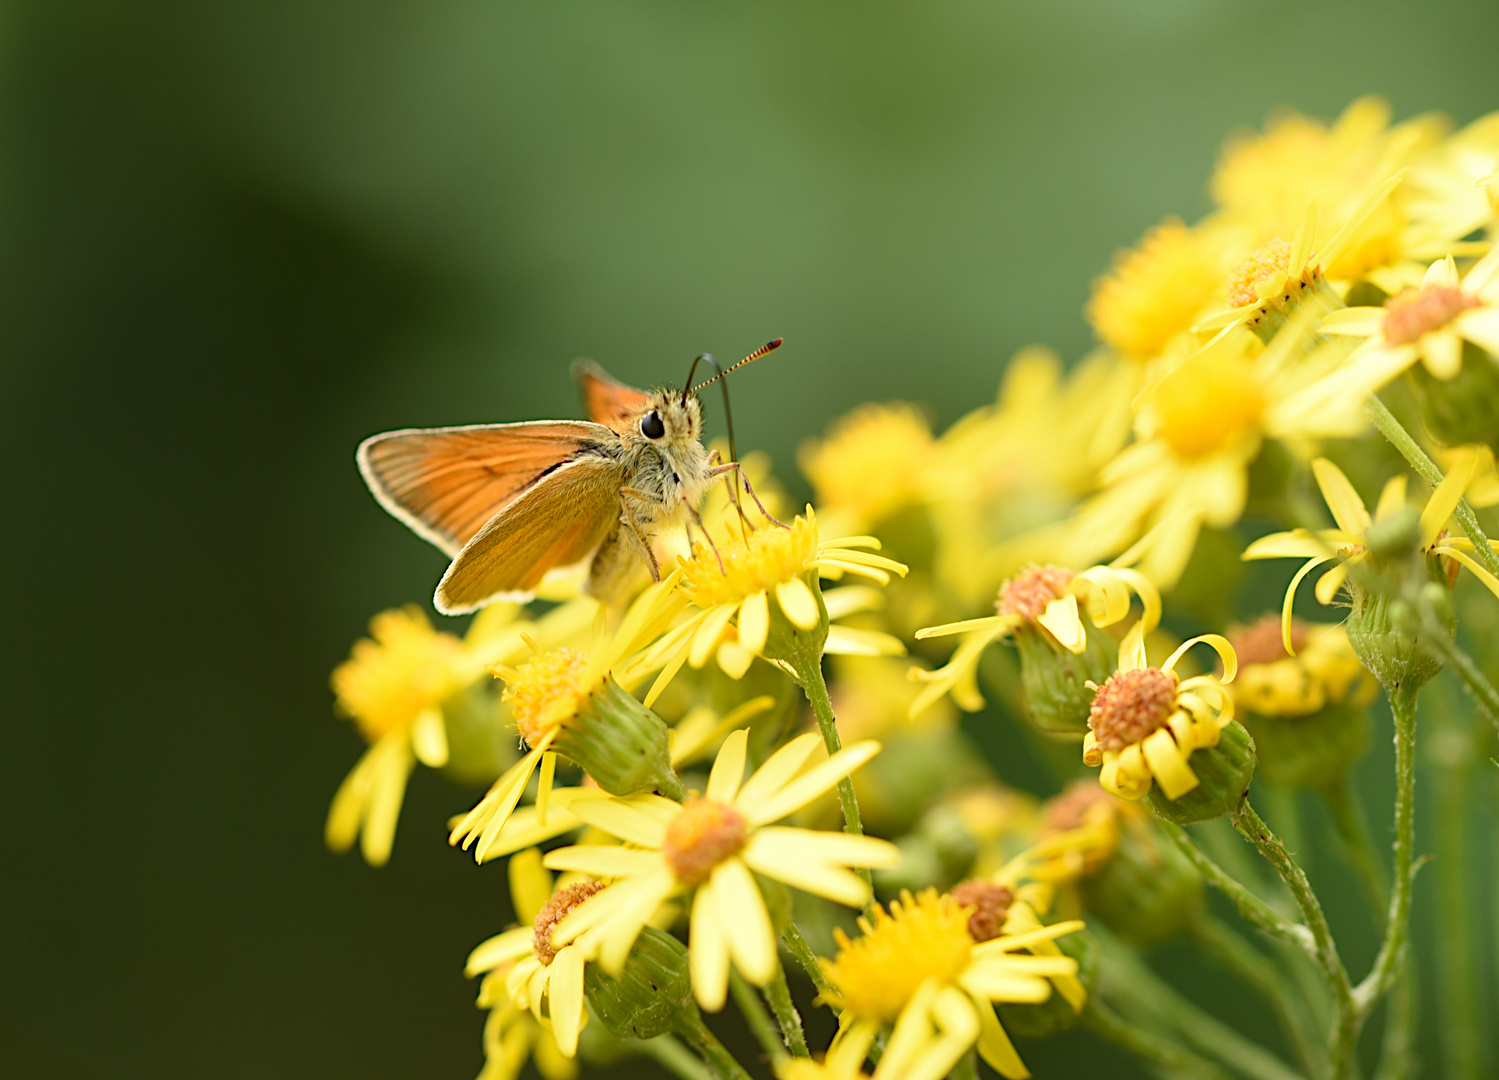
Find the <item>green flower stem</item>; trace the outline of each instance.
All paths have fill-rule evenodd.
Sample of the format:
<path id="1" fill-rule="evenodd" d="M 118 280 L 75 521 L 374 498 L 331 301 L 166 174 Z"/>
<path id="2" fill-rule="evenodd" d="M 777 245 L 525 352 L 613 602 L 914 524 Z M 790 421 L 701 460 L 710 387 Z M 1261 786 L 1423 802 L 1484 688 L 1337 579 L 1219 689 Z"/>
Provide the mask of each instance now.
<path id="1" fill-rule="evenodd" d="M 1230 899 L 1248 922 L 1267 933 L 1289 943 L 1315 959 L 1317 955 L 1316 942 L 1307 927 L 1289 921 L 1222 869 L 1197 847 L 1183 827 L 1162 820 L 1161 825 L 1183 853 L 1203 875 L 1206 881 Z"/>
<path id="2" fill-rule="evenodd" d="M 1385 937 L 1370 973 L 1353 992 L 1357 1006 L 1364 1016 L 1393 983 L 1403 962 L 1407 936 L 1413 877 L 1416 704 L 1415 695 L 1395 688 L 1389 695 L 1395 725 L 1396 781 L 1394 861 L 1393 881 Z"/>
<path id="3" fill-rule="evenodd" d="M 1211 957 L 1255 991 L 1272 1008 L 1301 1069 L 1310 1076 L 1318 1072 L 1320 1047 L 1308 1024 L 1309 1012 L 1289 993 L 1285 976 L 1278 966 L 1225 923 L 1208 913 L 1194 921 L 1190 933 Z"/>
<path id="4" fill-rule="evenodd" d="M 809 977 L 821 995 L 825 997 L 832 993 L 833 989 L 822 970 L 817 957 L 805 940 L 799 929 L 792 922 L 782 931 L 781 939 L 783 944 Z"/>
<path id="5" fill-rule="evenodd" d="M 1090 997 L 1082 1013 L 1082 1022 L 1088 1030 L 1145 1061 L 1175 1075 L 1201 1080 L 1232 1080 L 1231 1076 L 1212 1063 L 1155 1033 L 1131 1024 L 1096 997 Z"/>
<path id="6" fill-rule="evenodd" d="M 791 996 L 784 969 L 778 968 L 775 978 L 764 990 L 765 997 L 774 1015 L 786 1048 L 796 1057 L 809 1057 L 810 1053 L 802 1026 L 802 1022 Z"/>
<path id="7" fill-rule="evenodd" d="M 1292 894 L 1315 945 L 1315 958 L 1339 1000 L 1351 993 L 1348 975 L 1340 959 L 1323 910 L 1304 873 L 1280 840 L 1245 799 L 1229 816 L 1236 829 L 1257 848 L 1276 870 Z"/>
<path id="8" fill-rule="evenodd" d="M 1388 902 L 1388 887 L 1377 855 L 1370 838 L 1361 804 L 1345 776 L 1319 788 L 1319 794 L 1333 819 L 1342 843 L 1344 857 L 1360 884 L 1370 905 L 1379 930 L 1383 931 L 1385 912 Z"/>
<path id="9" fill-rule="evenodd" d="M 776 1025 L 764 1008 L 757 993 L 736 970 L 730 969 L 730 993 L 751 1031 L 771 1061 L 784 1056 L 781 1035 Z"/>
<path id="10" fill-rule="evenodd" d="M 636 1048 L 641 1055 L 651 1059 L 680 1080 L 715 1080 L 715 1074 L 671 1035 L 663 1035 L 640 1042 Z"/>
<path id="11" fill-rule="evenodd" d="M 1443 480 L 1443 473 L 1376 395 L 1371 395 L 1366 404 L 1366 409 L 1376 427 L 1426 482 L 1434 488 Z M 1499 578 L 1499 554 L 1492 549 L 1475 513 L 1465 498 L 1458 502 L 1454 515 L 1463 531 L 1475 546 L 1474 558 L 1489 572 Z"/>
<path id="12" fill-rule="evenodd" d="M 677 1034 L 696 1050 L 721 1080 L 753 1080 L 750 1075 L 707 1027 L 697 1009 L 693 1007 L 678 1011 Z"/>

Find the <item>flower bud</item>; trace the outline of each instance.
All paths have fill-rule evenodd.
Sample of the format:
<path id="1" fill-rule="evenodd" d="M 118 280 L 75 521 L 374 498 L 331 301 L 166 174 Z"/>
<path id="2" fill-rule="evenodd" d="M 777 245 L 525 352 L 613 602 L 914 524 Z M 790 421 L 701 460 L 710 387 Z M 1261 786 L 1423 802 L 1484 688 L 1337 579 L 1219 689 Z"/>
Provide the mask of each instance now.
<path id="1" fill-rule="evenodd" d="M 1421 363 L 1410 368 L 1411 382 L 1415 388 L 1425 426 L 1436 440 L 1448 446 L 1481 443 L 1499 451 L 1499 364 L 1485 351 L 1471 342 L 1464 341 L 1461 367 L 1453 378 L 1445 380 L 1432 376 Z"/>
<path id="2" fill-rule="evenodd" d="M 1160 817 L 1180 825 L 1192 824 L 1225 815 L 1238 806 L 1247 793 L 1256 768 L 1256 751 L 1254 742 L 1245 728 L 1236 721 L 1230 721 L 1221 731 L 1216 745 L 1195 751 L 1190 766 L 1200 782 L 1196 787 L 1174 799 L 1168 798 L 1158 785 L 1152 786 L 1148 796 L 1153 808 Z"/>
<path id="3" fill-rule="evenodd" d="M 1366 564 L 1395 588 L 1389 591 L 1369 589 L 1353 577 L 1346 583 L 1352 598 L 1352 610 L 1344 625 L 1350 643 L 1362 662 L 1388 691 L 1415 692 L 1441 670 L 1443 659 L 1421 643 L 1424 633 L 1408 603 L 1397 596 L 1422 574 L 1428 579 L 1420 585 L 1422 597 L 1433 608 L 1449 640 L 1455 634 L 1456 622 L 1446 584 L 1446 575 L 1438 560 L 1413 552 L 1402 558 L 1377 558 L 1372 553 Z"/>
<path id="4" fill-rule="evenodd" d="M 610 675 L 578 702 L 576 713 L 560 727 L 551 748 L 581 766 L 606 793 L 622 796 L 648 791 L 671 793 L 679 789 L 679 781 L 670 763 L 669 730 L 662 719 L 627 692 Z"/>
<path id="5" fill-rule="evenodd" d="M 476 683 L 445 699 L 441 705 L 449 753 L 448 760 L 442 771 L 444 778 L 461 785 L 491 782 L 516 761 L 513 717 L 492 686 Z"/>
<path id="6" fill-rule="evenodd" d="M 1084 651 L 1076 654 L 1057 644 L 1053 638 L 1037 626 L 1026 624 L 1017 627 L 1013 637 L 1020 656 L 1022 685 L 1028 718 L 1041 731 L 1082 736 L 1088 729 L 1088 720 L 1094 692 L 1090 684 L 1102 684 L 1114 670 L 1119 648 L 1110 636 L 1096 628 L 1084 611 L 1079 616 L 1087 637 Z"/>
<path id="7" fill-rule="evenodd" d="M 1078 1024 L 1081 1013 L 1062 993 L 1054 992 L 1045 1002 L 1034 1004 L 998 1002 L 996 1008 L 1001 1023 L 1009 1034 L 1026 1038 L 1043 1038 L 1068 1030 Z M 1099 948 L 1096 939 L 1085 929 L 1056 938 L 1056 943 L 1063 955 L 1073 958 L 1078 962 L 1077 978 L 1089 996 L 1094 994 L 1098 978 Z"/>
<path id="8" fill-rule="evenodd" d="M 1144 828 L 1128 827 L 1122 830 L 1117 848 L 1096 875 L 1083 879 L 1081 887 L 1085 907 L 1128 943 L 1140 945 L 1156 944 L 1184 931 L 1201 913 L 1204 900 L 1201 875 L 1175 845 L 1160 835 L 1158 825 Z"/>
<path id="9" fill-rule="evenodd" d="M 686 948 L 673 936 L 646 925 L 635 943 L 619 976 L 611 978 L 594 963 L 584 968 L 584 985 L 588 1002 L 601 1023 L 612 1033 L 622 1038 L 646 1039 L 673 1032 L 683 1012 L 696 1010 L 692 995 Z"/>

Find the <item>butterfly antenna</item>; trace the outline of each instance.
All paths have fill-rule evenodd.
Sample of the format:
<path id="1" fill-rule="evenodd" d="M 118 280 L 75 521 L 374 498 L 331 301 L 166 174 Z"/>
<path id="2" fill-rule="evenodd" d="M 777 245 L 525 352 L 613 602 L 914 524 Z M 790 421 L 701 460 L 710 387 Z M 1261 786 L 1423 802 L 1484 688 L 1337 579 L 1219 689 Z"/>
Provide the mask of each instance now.
<path id="1" fill-rule="evenodd" d="M 701 386 L 706 386 L 728 374 L 717 362 L 711 354 L 704 353 L 695 358 L 691 367 L 684 387 L 691 388 L 693 375 L 699 363 L 706 363 L 712 366 L 718 374 Z M 722 384 L 726 426 L 728 436 L 730 460 L 737 462 L 737 454 L 730 407 L 727 382 Z M 745 533 L 744 538 L 747 545 L 748 541 L 744 514 L 737 485 L 729 483 L 733 496 L 735 508 L 741 520 L 741 531 Z M 701 387 L 684 389 L 683 395 L 684 404 L 688 394 Z M 734 367 L 740 366 L 747 361 L 742 361 Z M 762 349 L 758 354 L 763 355 L 766 350 Z M 707 536 L 706 526 L 703 530 Z"/>
<path id="2" fill-rule="evenodd" d="M 723 379 L 726 375 L 768 354 L 778 348 L 783 342 L 783 338 L 778 338 L 769 342 L 727 369 L 719 369 L 717 374 L 712 378 L 699 385 L 691 387 L 690 392 L 695 393 L 716 381 Z M 701 359 L 706 359 L 711 363 L 711 358 L 704 355 Z M 714 364 L 715 369 L 719 365 Z M 688 386 L 691 380 L 689 376 Z"/>

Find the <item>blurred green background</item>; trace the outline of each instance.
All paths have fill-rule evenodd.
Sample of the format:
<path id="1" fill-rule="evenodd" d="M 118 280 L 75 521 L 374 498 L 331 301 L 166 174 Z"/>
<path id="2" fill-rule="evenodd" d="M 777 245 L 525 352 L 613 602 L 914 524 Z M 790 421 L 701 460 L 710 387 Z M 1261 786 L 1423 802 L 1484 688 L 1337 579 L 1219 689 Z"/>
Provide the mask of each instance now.
<path id="1" fill-rule="evenodd" d="M 778 334 L 788 345 L 733 383 L 741 445 L 769 450 L 788 479 L 796 443 L 860 400 L 905 397 L 929 403 L 940 425 L 992 397 L 1007 356 L 1039 340 L 1075 359 L 1090 346 L 1081 312 L 1090 280 L 1163 213 L 1198 216 L 1219 141 L 1286 105 L 1330 118 L 1359 93 L 1387 94 L 1398 117 L 1436 108 L 1463 122 L 1499 107 L 1499 7 L 1492 2 L 1229 3 L 1224 0 L 930 0 L 924 3 L 445 2 L 47 3 L 0 7 L 0 208 L 5 608 L 0 1070 L 13 1077 L 470 1077 L 480 1067 L 480 1021 L 462 957 L 505 918 L 503 877 L 447 850 L 439 823 L 470 797 L 417 772 L 390 867 L 378 872 L 322 848 L 322 815 L 362 744 L 331 712 L 327 676 L 376 609 L 429 596 L 443 558 L 376 508 L 352 467 L 356 441 L 386 427 L 577 415 L 566 364 L 585 354 L 635 383 L 678 380 L 697 351 L 733 358 Z M 1038 1076 L 1093 1072 L 1120 1059 L 1084 1035 L 1024 1050 Z M 1194 995 L 1227 1016 L 1244 996 L 1224 978 L 1186 964 Z M 1436 1016 L 1427 1013 L 1423 1049 L 1434 1073 Z M 1355 901 L 1334 898 L 1334 915 L 1359 928 Z M 1365 771 L 1384 784 L 1383 741 Z"/>

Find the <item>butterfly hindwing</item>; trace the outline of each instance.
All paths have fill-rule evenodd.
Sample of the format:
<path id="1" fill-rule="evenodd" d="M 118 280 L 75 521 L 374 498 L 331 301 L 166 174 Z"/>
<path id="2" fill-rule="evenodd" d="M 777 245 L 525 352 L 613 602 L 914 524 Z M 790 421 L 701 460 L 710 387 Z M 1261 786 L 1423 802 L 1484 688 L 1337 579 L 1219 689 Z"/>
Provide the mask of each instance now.
<path id="1" fill-rule="evenodd" d="M 455 556 L 490 520 L 541 479 L 583 450 L 619 442 L 616 434 L 604 425 L 579 421 L 542 421 L 393 431 L 371 437 L 360 445 L 356 459 L 366 482 L 382 506 L 450 556 Z"/>
<path id="2" fill-rule="evenodd" d="M 597 364 L 587 360 L 578 360 L 573 364 L 572 371 L 590 419 L 621 433 L 650 400 L 650 394 L 622 383 L 610 376 Z"/>
<path id="3" fill-rule="evenodd" d="M 549 569 L 573 565 L 590 556 L 619 524 L 622 474 L 618 460 L 607 455 L 583 454 L 549 472 L 486 523 L 455 557 L 438 586 L 433 604 L 443 614 L 463 614 L 500 599 L 528 600 Z"/>

